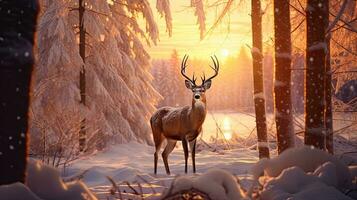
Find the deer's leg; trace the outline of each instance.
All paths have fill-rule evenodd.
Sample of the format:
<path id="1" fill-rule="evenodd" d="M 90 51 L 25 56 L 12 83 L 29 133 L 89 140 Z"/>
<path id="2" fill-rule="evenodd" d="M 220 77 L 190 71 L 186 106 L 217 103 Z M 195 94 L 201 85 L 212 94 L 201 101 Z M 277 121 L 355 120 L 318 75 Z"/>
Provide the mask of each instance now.
<path id="1" fill-rule="evenodd" d="M 193 169 L 193 173 L 196 173 L 195 159 L 196 143 L 196 139 L 193 140 L 189 142 L 189 143 L 191 151 L 192 161 Z"/>
<path id="2" fill-rule="evenodd" d="M 162 140 L 158 141 L 155 141 L 155 146 L 154 161 L 154 173 L 157 174 L 157 166 L 158 158 L 158 154 L 161 148 Z"/>
<path id="3" fill-rule="evenodd" d="M 188 154 L 188 150 L 187 139 L 185 138 L 182 139 L 182 144 L 184 152 L 185 160 L 185 173 L 187 173 L 187 168 Z"/>
<path id="4" fill-rule="evenodd" d="M 162 154 L 163 161 L 165 166 L 166 172 L 169 176 L 170 172 L 168 162 L 168 156 L 172 151 L 174 148 L 176 144 L 176 140 L 167 139 L 167 144 Z"/>

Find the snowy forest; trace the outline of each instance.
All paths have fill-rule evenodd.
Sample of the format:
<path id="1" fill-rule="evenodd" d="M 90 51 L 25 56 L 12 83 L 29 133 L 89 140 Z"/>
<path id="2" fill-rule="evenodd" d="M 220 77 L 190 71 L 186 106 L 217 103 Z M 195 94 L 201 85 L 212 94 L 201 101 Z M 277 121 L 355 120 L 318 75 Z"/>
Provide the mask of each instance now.
<path id="1" fill-rule="evenodd" d="M 0 167 L 0 199 L 9 200 L 182 200 L 288 200 L 357 200 L 357 0 L 125 0 L 0 0 Z"/>

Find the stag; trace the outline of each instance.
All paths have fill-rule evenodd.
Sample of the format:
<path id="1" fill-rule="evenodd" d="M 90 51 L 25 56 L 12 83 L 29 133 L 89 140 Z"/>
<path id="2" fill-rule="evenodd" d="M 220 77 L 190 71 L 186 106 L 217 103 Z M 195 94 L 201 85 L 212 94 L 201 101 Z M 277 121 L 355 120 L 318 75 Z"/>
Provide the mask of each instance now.
<path id="1" fill-rule="evenodd" d="M 185 55 L 182 61 L 181 68 L 181 74 L 185 79 L 185 86 L 192 91 L 193 94 L 191 106 L 177 107 L 179 108 L 171 107 L 163 107 L 158 109 L 153 115 L 150 120 L 155 145 L 154 162 L 154 173 L 157 173 L 158 154 L 161 148 L 162 143 L 166 140 L 166 146 L 162 154 L 163 160 L 167 174 L 170 174 L 168 162 L 168 156 L 172 151 L 176 145 L 176 141 L 181 141 L 183 146 L 185 161 L 185 173 L 187 173 L 187 162 L 189 153 L 188 150 L 188 142 L 189 144 L 192 156 L 193 173 L 196 172 L 195 160 L 196 140 L 202 129 L 202 125 L 205 119 L 207 111 L 206 108 L 206 99 L 205 92 L 211 87 L 212 79 L 218 75 L 219 67 L 219 63 L 216 56 L 212 57 L 211 58 L 215 67 L 210 66 L 214 71 L 214 75 L 207 79 L 203 76 L 201 85 L 196 85 L 196 79 L 194 75 L 191 80 L 185 73 L 187 67 L 186 63 L 187 63 L 188 56 Z"/>

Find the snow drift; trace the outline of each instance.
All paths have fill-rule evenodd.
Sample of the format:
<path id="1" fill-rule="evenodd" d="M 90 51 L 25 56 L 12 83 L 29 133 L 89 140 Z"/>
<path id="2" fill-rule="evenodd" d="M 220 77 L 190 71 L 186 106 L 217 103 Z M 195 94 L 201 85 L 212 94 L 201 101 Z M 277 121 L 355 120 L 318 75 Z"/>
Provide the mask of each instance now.
<path id="1" fill-rule="evenodd" d="M 170 189 L 164 192 L 162 199 L 164 199 L 169 196 L 179 193 L 182 191 L 186 191 L 191 189 L 195 189 L 199 191 L 203 192 L 208 195 L 211 199 L 230 200 L 238 200 L 243 199 L 244 194 L 239 185 L 236 178 L 226 171 L 218 169 L 211 169 L 204 174 L 200 176 L 196 177 L 188 176 L 181 176 L 174 180 Z"/>
<path id="2" fill-rule="evenodd" d="M 279 176 L 270 180 L 265 184 L 263 189 L 261 193 L 261 199 L 266 200 L 281 200 L 290 199 L 313 200 L 317 199 L 332 200 L 350 200 L 352 199 L 345 195 L 336 188 L 337 184 L 336 165 L 330 162 L 327 162 L 321 166 L 312 174 L 306 174 L 301 168 L 297 167 L 291 167 L 284 170 L 282 172 Z"/>
<path id="3" fill-rule="evenodd" d="M 345 164 L 335 157 L 321 150 L 304 146 L 302 147 L 289 149 L 277 157 L 270 159 L 263 159 L 258 162 L 252 167 L 253 181 L 253 186 L 245 193 L 238 180 L 227 171 L 216 169 L 211 170 L 199 176 L 181 176 L 174 180 L 170 188 L 164 192 L 163 199 L 179 194 L 184 194 L 188 191 L 199 191 L 207 195 L 211 199 L 220 199 L 235 200 L 251 198 L 254 184 L 258 182 L 259 176 L 265 172 L 265 176 L 260 179 L 263 187 L 259 189 L 255 188 L 254 198 L 259 198 L 263 200 L 283 200 L 287 199 L 310 200 L 320 199 L 329 200 L 349 200 L 353 199 L 343 193 L 352 188 L 352 177 L 349 169 Z"/>
<path id="4" fill-rule="evenodd" d="M 66 183 L 63 182 L 57 170 L 49 166 L 43 164 L 39 161 L 29 160 L 27 171 L 28 176 L 26 185 L 19 183 L 15 183 L 13 184 L 0 186 L 0 197 L 9 200 L 17 200 L 21 199 L 26 200 L 64 200 L 62 199 L 71 200 L 98 200 L 88 189 L 81 181 Z"/>
<path id="5" fill-rule="evenodd" d="M 260 193 L 261 199 L 266 200 L 301 199 L 308 200 L 320 199 L 331 200 L 339 199 L 340 200 L 347 200 L 352 199 L 341 192 L 347 189 L 352 189 L 352 177 L 349 168 L 341 161 L 334 156 L 324 151 L 305 146 L 297 148 L 292 148 L 287 150 L 277 157 L 270 159 L 262 159 L 251 169 L 256 183 L 258 179 L 264 172 L 266 176 L 262 178 L 263 189 Z M 253 186 L 248 193 L 250 196 Z"/>
<path id="6" fill-rule="evenodd" d="M 315 149 L 307 146 L 296 148 L 292 148 L 288 149 L 278 156 L 274 158 L 270 159 L 262 159 L 252 168 L 252 172 L 256 180 L 264 171 L 266 175 L 272 177 L 276 177 L 280 175 L 284 169 L 296 166 L 305 172 L 313 172 L 319 167 L 325 163 L 330 162 L 334 165 L 335 169 L 336 177 L 336 186 L 341 188 L 345 188 L 351 186 L 351 175 L 348 168 L 344 163 L 334 156 L 323 151 L 319 149 Z"/>

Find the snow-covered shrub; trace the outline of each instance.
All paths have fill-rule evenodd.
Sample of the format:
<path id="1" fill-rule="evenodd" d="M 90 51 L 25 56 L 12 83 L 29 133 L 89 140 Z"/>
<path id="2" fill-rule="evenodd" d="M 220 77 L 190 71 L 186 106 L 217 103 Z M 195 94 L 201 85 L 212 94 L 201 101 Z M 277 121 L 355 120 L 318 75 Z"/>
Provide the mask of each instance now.
<path id="1" fill-rule="evenodd" d="M 64 183 L 61 178 L 57 170 L 49 166 L 42 164 L 40 161 L 30 160 L 28 165 L 27 172 L 28 175 L 26 185 L 20 183 L 16 183 L 8 185 L 4 185 L 0 186 L 0 198 L 8 200 L 65 200 L 98 200 L 88 189 L 81 181 L 68 183 Z"/>
<path id="2" fill-rule="evenodd" d="M 313 173 L 308 174 L 304 172 L 305 171 L 298 167 L 291 167 L 283 170 L 281 174 L 277 177 L 270 180 L 265 184 L 263 189 L 260 195 L 262 200 L 280 200 L 291 199 L 312 200 L 316 199 L 333 200 L 352 200 L 350 198 L 339 191 L 336 187 L 338 183 L 338 177 L 336 173 L 336 165 L 331 162 L 327 162 L 321 166 Z"/>
<path id="3" fill-rule="evenodd" d="M 195 190 L 199 191 L 207 195 L 210 199 L 231 200 L 235 200 L 244 199 L 243 192 L 240 187 L 238 183 L 236 178 L 228 172 L 218 169 L 212 169 L 199 176 L 181 176 L 175 179 L 172 184 L 170 188 L 163 193 L 162 199 L 164 199 L 181 194 L 184 195 L 184 193 L 188 191 Z"/>
<path id="4" fill-rule="evenodd" d="M 55 167 L 62 167 L 64 168 L 84 154 L 90 153 L 89 149 L 95 149 L 95 147 L 106 139 L 96 132 L 91 132 L 87 131 L 87 136 L 88 144 L 85 149 L 86 151 L 79 154 L 78 149 L 79 149 L 78 136 L 80 128 L 80 118 L 79 114 L 73 111 L 67 110 L 59 113 L 56 116 L 54 121 L 47 120 L 45 115 L 41 115 L 33 116 L 32 121 L 32 130 L 35 131 L 31 133 L 30 157 L 37 159 L 48 165 Z"/>
<path id="5" fill-rule="evenodd" d="M 319 149 L 315 149 L 307 146 L 301 147 L 288 149 L 278 156 L 274 158 L 270 159 L 262 159 L 252 168 L 252 172 L 256 180 L 264 171 L 266 175 L 272 177 L 276 177 L 280 175 L 283 171 L 285 169 L 292 167 L 298 167 L 305 172 L 313 172 L 322 165 L 327 162 L 333 163 L 335 167 L 336 178 L 337 180 L 336 185 L 340 188 L 345 188 L 350 186 L 351 182 L 351 176 L 347 166 L 336 157 L 326 152 Z"/>

